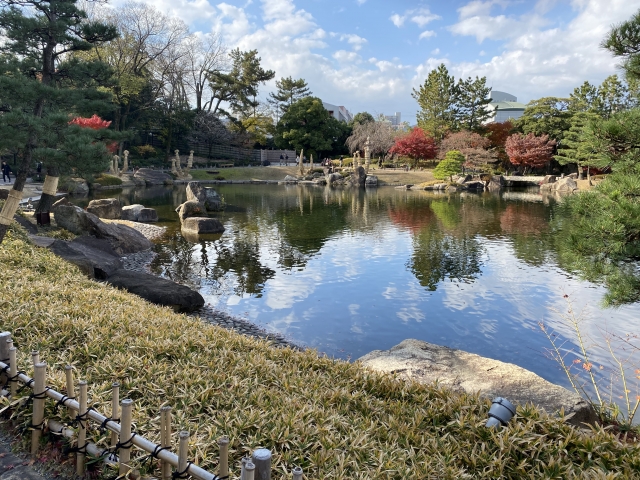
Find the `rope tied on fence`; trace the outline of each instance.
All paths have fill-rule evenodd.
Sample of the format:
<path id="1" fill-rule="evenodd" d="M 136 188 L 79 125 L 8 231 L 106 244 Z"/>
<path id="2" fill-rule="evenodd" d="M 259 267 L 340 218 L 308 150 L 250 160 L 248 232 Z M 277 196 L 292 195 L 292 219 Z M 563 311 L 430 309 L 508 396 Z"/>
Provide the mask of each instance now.
<path id="1" fill-rule="evenodd" d="M 153 458 L 159 459 L 158 458 L 158 456 L 161 451 L 166 450 L 170 450 L 170 447 L 162 447 L 161 445 L 157 445 L 153 448 L 155 449 L 147 455 L 139 459 L 141 467 L 145 467 L 148 463 L 150 465 Z"/>
<path id="2" fill-rule="evenodd" d="M 27 373 L 23 371 L 18 371 L 15 376 L 8 377 L 4 385 L 4 388 L 8 387 L 10 383 L 17 382 L 20 375 L 25 374 Z M 6 367 L 1 370 L 5 371 L 6 369 Z"/>
<path id="3" fill-rule="evenodd" d="M 187 479 L 189 476 L 188 471 L 190 467 L 190 466 L 194 464 L 190 461 L 189 462 L 188 460 L 187 465 L 183 471 L 182 472 L 176 471 L 173 472 L 171 478 L 174 479 Z"/>
<path id="4" fill-rule="evenodd" d="M 111 421 L 118 423 L 120 423 L 120 419 L 115 419 L 110 417 L 106 417 L 102 422 L 98 428 L 99 433 L 105 433 L 107 430 L 107 423 Z"/>
<path id="5" fill-rule="evenodd" d="M 61 407 L 65 406 L 66 408 L 66 401 L 69 400 L 74 400 L 76 399 L 75 395 L 74 397 L 70 397 L 66 395 L 63 394 L 61 399 L 56 402 L 54 406 L 54 411 L 57 413 Z"/>
<path id="6" fill-rule="evenodd" d="M 31 378 L 20 387 L 18 388 L 17 393 L 21 393 L 24 389 L 29 388 L 31 388 L 33 385 L 35 380 L 32 378 Z"/>
<path id="7" fill-rule="evenodd" d="M 85 413 L 76 415 L 72 423 L 72 426 L 76 426 L 79 424 L 81 428 L 86 429 L 87 427 L 86 423 L 89 419 L 89 412 L 93 410 L 94 411 L 96 410 L 92 407 L 89 407 Z"/>
<path id="8" fill-rule="evenodd" d="M 115 446 L 115 452 L 117 452 L 122 449 L 123 449 L 127 450 L 132 448 L 133 446 L 133 440 L 136 435 L 137 437 L 137 432 L 133 432 L 132 431 L 131 436 L 128 440 L 124 442 L 120 442 L 118 441 Z"/>
<path id="9" fill-rule="evenodd" d="M 64 450 L 66 454 L 79 453 L 87 454 L 87 447 L 90 443 L 91 442 L 86 442 L 82 447 L 78 446 L 73 447 L 69 447 Z"/>

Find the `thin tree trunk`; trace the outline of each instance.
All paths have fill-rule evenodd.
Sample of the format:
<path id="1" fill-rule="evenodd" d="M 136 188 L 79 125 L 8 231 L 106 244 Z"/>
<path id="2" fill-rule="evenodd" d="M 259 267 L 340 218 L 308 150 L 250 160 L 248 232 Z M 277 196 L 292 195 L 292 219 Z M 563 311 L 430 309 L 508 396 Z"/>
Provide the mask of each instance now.
<path id="1" fill-rule="evenodd" d="M 47 174 L 45 180 L 41 197 L 37 207 L 34 213 L 45 213 L 49 212 L 56 198 L 56 194 L 59 178 L 58 169 L 54 166 L 47 168 Z"/>

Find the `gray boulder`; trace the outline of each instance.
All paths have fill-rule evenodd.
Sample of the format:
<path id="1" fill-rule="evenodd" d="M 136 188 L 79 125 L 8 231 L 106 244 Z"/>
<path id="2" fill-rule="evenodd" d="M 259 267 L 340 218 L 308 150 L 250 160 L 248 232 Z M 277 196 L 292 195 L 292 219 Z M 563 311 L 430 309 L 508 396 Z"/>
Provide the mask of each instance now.
<path id="1" fill-rule="evenodd" d="M 439 385 L 461 392 L 472 394 L 480 392 L 481 396 L 490 399 L 499 396 L 504 397 L 513 403 L 523 405 L 530 402 L 542 408 L 549 414 L 555 414 L 563 409 L 566 416 L 570 416 L 569 422 L 576 425 L 587 424 L 595 424 L 597 418 L 593 408 L 578 395 L 562 387 L 552 384 L 532 372 L 518 366 L 466 352 L 413 339 L 408 339 L 386 351 L 376 350 L 360 358 L 363 365 L 378 371 L 397 374 L 401 377 L 413 379 L 426 384 L 431 384 L 437 381 Z"/>
<path id="2" fill-rule="evenodd" d="M 159 219 L 158 214 L 156 210 L 152 208 L 142 208 L 139 213 L 138 221 L 146 223 L 157 222 Z"/>
<path id="3" fill-rule="evenodd" d="M 556 182 L 557 177 L 554 175 L 546 175 L 542 181 L 541 180 L 540 185 L 550 184 Z"/>
<path id="4" fill-rule="evenodd" d="M 485 186 L 484 182 L 480 181 L 470 181 L 464 184 L 464 185 L 468 190 L 479 191 L 483 191 L 485 187 Z"/>
<path id="5" fill-rule="evenodd" d="M 287 175 L 284 179 L 285 182 L 288 182 L 293 183 L 298 181 L 298 178 L 290 175 Z"/>
<path id="6" fill-rule="evenodd" d="M 155 304 L 172 307 L 177 310 L 182 311 L 192 311 L 202 307 L 205 303 L 203 297 L 197 292 L 185 286 L 176 283 L 172 281 L 144 273 L 131 271 L 120 269 L 106 279 L 107 283 L 139 296 Z"/>
<path id="7" fill-rule="evenodd" d="M 487 183 L 486 188 L 491 191 L 497 191 L 502 189 L 505 185 L 505 181 L 503 176 L 499 175 L 495 176 L 492 176 L 490 180 Z"/>
<path id="8" fill-rule="evenodd" d="M 353 186 L 360 187 L 365 187 L 366 176 L 365 169 L 361 167 L 356 167 L 350 177 L 350 181 Z"/>
<path id="9" fill-rule="evenodd" d="M 76 206 L 59 205 L 52 210 L 57 225 L 70 231 L 78 235 L 88 234 L 108 241 L 117 254 L 122 255 L 128 253 L 134 253 L 151 248 L 152 244 L 144 235 L 132 228 L 125 225 L 114 223 L 104 223 L 96 216 L 83 210 Z"/>
<path id="10" fill-rule="evenodd" d="M 134 183 L 136 180 L 140 181 L 144 181 L 146 185 L 168 185 L 173 184 L 173 177 L 166 173 L 159 171 L 154 170 L 147 168 L 140 168 L 134 175 Z"/>
<path id="11" fill-rule="evenodd" d="M 182 223 L 182 231 L 188 234 L 212 234 L 223 233 L 225 229 L 221 222 L 218 219 L 206 217 L 191 217 L 183 219 Z"/>
<path id="12" fill-rule="evenodd" d="M 374 187 L 378 186 L 378 177 L 376 176 L 371 175 L 367 175 L 365 182 L 365 187 Z"/>
<path id="13" fill-rule="evenodd" d="M 564 177 L 553 184 L 553 190 L 560 193 L 572 193 L 577 190 L 577 183 L 573 178 L 569 177 Z"/>
<path id="14" fill-rule="evenodd" d="M 465 175 L 458 177 L 458 179 L 456 181 L 457 184 L 461 185 L 466 183 L 467 182 L 471 181 L 472 178 L 471 175 Z"/>
<path id="15" fill-rule="evenodd" d="M 121 219 L 122 207 L 119 201 L 114 198 L 91 200 L 87 206 L 86 211 L 95 215 L 100 218 L 111 219 Z"/>
<path id="16" fill-rule="evenodd" d="M 187 201 L 176 208 L 176 212 L 177 212 L 182 223 L 187 217 L 201 216 L 206 214 L 206 210 L 205 205 L 201 203 L 196 201 Z"/>
<path id="17" fill-rule="evenodd" d="M 187 197 L 187 201 L 195 201 L 204 204 L 207 211 L 218 211 L 222 210 L 222 200 L 216 189 L 209 187 L 204 187 L 198 182 L 189 182 L 186 189 Z"/>
<path id="18" fill-rule="evenodd" d="M 123 267 L 122 263 L 118 256 L 107 241 L 94 238 L 95 237 L 80 237 L 70 242 L 57 240 L 48 247 L 53 253 L 62 258 L 79 267 L 81 271 L 91 278 L 103 280 Z"/>
<path id="19" fill-rule="evenodd" d="M 68 181 L 68 190 L 69 194 L 77 196 L 83 196 L 88 194 L 90 190 L 89 185 L 84 179 L 78 178 L 73 178 Z"/>
<path id="20" fill-rule="evenodd" d="M 331 184 L 343 182 L 344 178 L 341 174 L 337 173 L 331 173 L 326 176 L 327 180 L 328 183 Z"/>
<path id="21" fill-rule="evenodd" d="M 124 220 L 134 221 L 138 221 L 139 216 L 142 209 L 146 207 L 140 204 L 133 204 L 135 205 L 123 206 L 122 208 L 121 219 Z"/>

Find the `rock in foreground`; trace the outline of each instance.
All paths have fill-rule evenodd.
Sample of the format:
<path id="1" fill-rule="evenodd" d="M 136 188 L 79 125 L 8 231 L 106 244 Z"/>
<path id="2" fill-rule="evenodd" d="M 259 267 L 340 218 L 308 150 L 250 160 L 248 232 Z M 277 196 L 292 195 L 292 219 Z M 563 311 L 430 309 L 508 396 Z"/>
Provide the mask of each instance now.
<path id="1" fill-rule="evenodd" d="M 147 168 L 140 168 L 134 175 L 134 179 L 141 183 L 142 181 L 146 186 L 153 185 L 169 185 L 173 184 L 173 177 L 166 173 Z"/>
<path id="2" fill-rule="evenodd" d="M 547 381 L 532 372 L 518 366 L 466 352 L 413 339 L 407 339 L 387 351 L 375 350 L 359 359 L 365 366 L 381 372 L 398 374 L 403 377 L 414 379 L 422 383 L 430 384 L 436 382 L 454 390 L 473 394 L 479 391 L 482 396 L 490 399 L 499 396 L 504 397 L 515 404 L 525 404 L 530 402 L 542 408 L 551 415 L 564 408 L 565 415 L 572 415 L 568 422 L 577 425 L 586 423 L 595 424 L 597 417 L 591 406 L 575 393 Z"/>
<path id="3" fill-rule="evenodd" d="M 91 200 L 88 205 L 86 211 L 95 215 L 100 218 L 111 219 L 121 219 L 122 209 L 120 202 L 114 198 L 108 198 L 104 199 Z"/>
<path id="4" fill-rule="evenodd" d="M 105 282 L 139 296 L 155 304 L 172 307 L 180 311 L 192 311 L 204 306 L 204 298 L 197 292 L 187 287 L 159 277 L 144 273 L 131 271 L 120 269 L 110 276 Z"/>
<path id="5" fill-rule="evenodd" d="M 206 217 L 191 217 L 183 219 L 182 223 L 182 231 L 188 234 L 212 234 L 223 233 L 225 229 L 221 222 L 218 219 Z"/>

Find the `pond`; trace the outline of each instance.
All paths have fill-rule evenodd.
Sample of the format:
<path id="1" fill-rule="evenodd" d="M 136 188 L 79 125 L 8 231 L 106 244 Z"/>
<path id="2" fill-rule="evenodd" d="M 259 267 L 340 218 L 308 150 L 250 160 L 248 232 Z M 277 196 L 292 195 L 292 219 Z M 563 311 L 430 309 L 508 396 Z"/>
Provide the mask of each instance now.
<path id="1" fill-rule="evenodd" d="M 387 349 L 407 338 L 415 338 L 520 365 L 557 384 L 569 386 L 564 374 L 545 351 L 550 345 L 539 326 L 540 321 L 560 333 L 560 341 L 575 338 L 552 309 L 567 312 L 566 294 L 585 318 L 583 328 L 588 343 L 601 341 L 603 328 L 623 334 L 637 330 L 638 304 L 613 310 L 599 307 L 605 288 L 584 281 L 558 267 L 549 223 L 554 214 L 554 202 L 533 191 L 507 191 L 496 194 L 442 194 L 385 187 L 365 191 L 296 186 L 252 185 L 220 185 L 216 187 L 229 207 L 218 216 L 227 228 L 224 234 L 207 238 L 183 238 L 174 208 L 187 199 L 184 186 L 100 192 L 99 197 L 118 197 L 123 204 L 141 203 L 158 210 L 161 225 L 169 227 L 165 236 L 154 246 L 158 255 L 151 266 L 154 273 L 197 288 L 212 307 L 246 319 L 295 342 L 343 359 L 355 359 L 375 349 Z M 602 350 L 592 360 L 604 363 Z M 569 341 L 563 346 L 566 352 L 576 346 Z"/>

